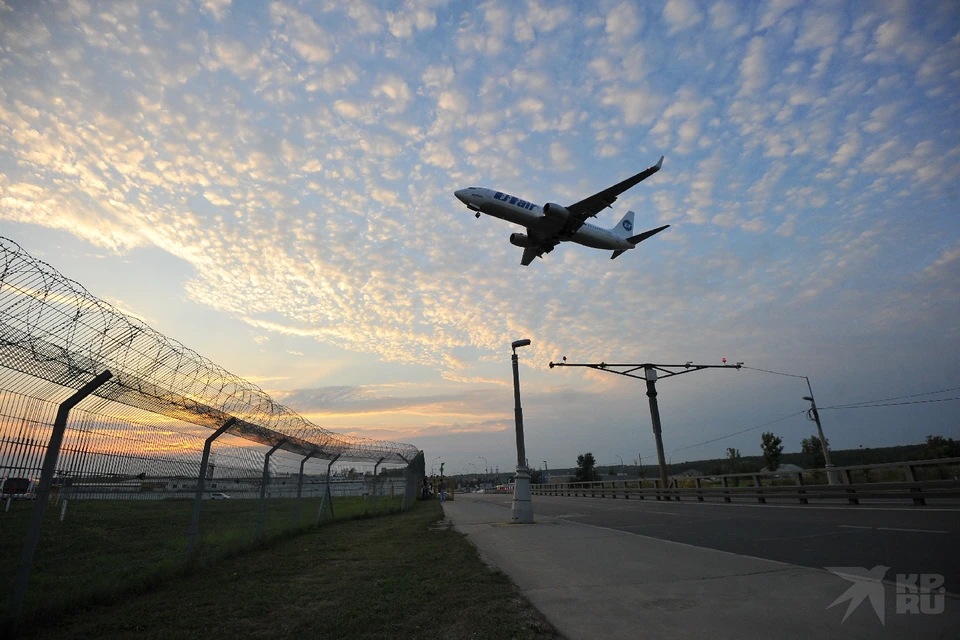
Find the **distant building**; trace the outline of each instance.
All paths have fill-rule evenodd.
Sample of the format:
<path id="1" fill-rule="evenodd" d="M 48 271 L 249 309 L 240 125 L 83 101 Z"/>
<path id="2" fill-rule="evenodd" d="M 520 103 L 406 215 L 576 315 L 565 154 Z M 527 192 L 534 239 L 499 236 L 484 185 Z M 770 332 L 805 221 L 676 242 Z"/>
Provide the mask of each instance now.
<path id="1" fill-rule="evenodd" d="M 787 463 L 788 464 L 782 464 L 777 467 L 776 473 L 795 473 L 805 471 L 803 468 L 796 465 Z M 764 467 L 761 472 L 765 473 L 769 472 L 768 468 Z"/>
<path id="2" fill-rule="evenodd" d="M 704 474 L 700 471 L 696 469 L 689 469 L 674 475 L 678 477 L 694 477 L 703 476 Z"/>

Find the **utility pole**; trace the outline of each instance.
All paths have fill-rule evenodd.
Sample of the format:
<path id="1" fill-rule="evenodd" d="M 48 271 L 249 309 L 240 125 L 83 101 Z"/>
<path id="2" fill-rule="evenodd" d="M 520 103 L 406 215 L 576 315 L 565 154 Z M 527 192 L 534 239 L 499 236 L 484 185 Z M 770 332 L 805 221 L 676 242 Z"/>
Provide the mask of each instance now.
<path id="1" fill-rule="evenodd" d="M 827 471 L 828 483 L 832 485 L 840 484 L 839 479 L 830 458 L 830 454 L 828 444 L 823 432 L 818 412 L 809 379 L 805 377 L 810 395 L 802 398 L 810 402 L 811 407 L 808 411 L 808 419 L 812 419 L 816 424 L 824 456 L 825 466 Z"/>
<path id="2" fill-rule="evenodd" d="M 666 463 L 663 449 L 661 424 L 657 396 L 656 384 L 659 372 L 661 379 L 701 370 L 714 368 L 739 370 L 744 363 L 739 362 L 734 365 L 727 365 L 724 357 L 721 365 L 696 365 L 691 360 L 682 365 L 648 363 L 632 364 L 584 363 L 550 362 L 548 367 L 586 367 L 640 380 L 645 380 L 646 384 L 653 431 L 655 437 L 660 474 L 660 483 L 661 489 L 667 489 L 667 480 Z M 642 370 L 642 375 L 636 373 Z"/>

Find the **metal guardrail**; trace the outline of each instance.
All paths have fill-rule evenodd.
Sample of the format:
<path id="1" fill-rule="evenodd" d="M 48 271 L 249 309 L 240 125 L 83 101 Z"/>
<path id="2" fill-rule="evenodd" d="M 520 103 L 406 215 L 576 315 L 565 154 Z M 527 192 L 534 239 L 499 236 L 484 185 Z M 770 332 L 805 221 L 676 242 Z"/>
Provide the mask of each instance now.
<path id="1" fill-rule="evenodd" d="M 844 483 L 839 485 L 819 484 L 818 480 L 826 480 L 827 469 L 733 474 L 688 477 L 672 476 L 668 487 L 661 487 L 658 479 L 652 479 L 536 484 L 531 487 L 532 495 L 638 499 L 675 500 L 690 499 L 702 502 L 706 499 L 717 499 L 729 503 L 735 498 L 755 500 L 763 505 L 769 499 L 784 499 L 806 505 L 811 500 L 840 500 L 852 505 L 858 505 L 861 499 L 911 501 L 914 505 L 923 506 L 928 498 L 960 498 L 960 482 L 955 468 L 952 478 L 923 479 L 924 472 L 935 466 L 941 469 L 960 466 L 960 457 L 929 460 L 918 460 L 895 463 L 833 467 Z M 871 471 L 878 475 L 903 475 L 901 480 L 870 482 L 869 478 Z M 863 482 L 855 482 L 858 474 L 868 479 Z M 785 486 L 782 481 L 791 479 L 794 484 Z M 741 479 L 751 483 L 747 486 L 740 486 Z"/>

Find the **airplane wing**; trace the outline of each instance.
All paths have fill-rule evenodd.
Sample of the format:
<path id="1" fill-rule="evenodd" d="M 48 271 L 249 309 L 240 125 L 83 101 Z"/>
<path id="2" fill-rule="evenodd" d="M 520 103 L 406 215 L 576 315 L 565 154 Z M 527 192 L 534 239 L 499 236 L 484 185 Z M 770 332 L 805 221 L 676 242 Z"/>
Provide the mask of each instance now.
<path id="1" fill-rule="evenodd" d="M 528 266 L 535 258 L 540 257 L 545 253 L 551 252 L 556 245 L 560 242 L 554 239 L 544 239 L 538 244 L 524 248 L 523 255 L 521 261 L 521 266 Z"/>
<path id="2" fill-rule="evenodd" d="M 596 215 L 605 208 L 609 207 L 616 201 L 618 196 L 660 170 L 664 159 L 662 155 L 657 164 L 619 183 L 574 204 L 565 207 L 573 217 L 578 218 L 581 224 L 587 219 Z"/>

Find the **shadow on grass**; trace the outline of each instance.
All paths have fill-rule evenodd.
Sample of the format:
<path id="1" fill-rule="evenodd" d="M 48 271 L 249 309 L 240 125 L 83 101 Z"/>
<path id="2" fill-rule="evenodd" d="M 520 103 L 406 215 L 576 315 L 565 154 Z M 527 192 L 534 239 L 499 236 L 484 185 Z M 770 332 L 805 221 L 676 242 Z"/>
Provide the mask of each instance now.
<path id="1" fill-rule="evenodd" d="M 31 638 L 111 638 L 135 636 L 142 639 L 191 638 L 234 640 L 239 637 L 277 638 L 317 637 L 368 640 L 387 637 L 440 638 L 455 640 L 481 639 L 556 640 L 559 636 L 528 603 L 505 575 L 484 565 L 474 547 L 460 533 L 440 524 L 444 518 L 438 502 L 417 503 L 410 511 L 372 520 L 360 512 L 351 520 L 274 538 L 270 543 L 196 573 L 182 576 L 138 597 L 88 608 L 80 615 L 62 617 L 31 629 Z"/>
<path id="2" fill-rule="evenodd" d="M 256 500 L 204 501 L 197 543 L 192 561 L 186 562 L 187 533 L 193 504 L 190 500 L 148 501 L 71 501 L 67 518 L 61 523 L 57 509 L 48 509 L 34 561 L 19 629 L 23 630 L 44 623 L 52 614 L 67 615 L 93 606 L 113 604 L 129 596 L 148 593 L 173 580 L 201 572 L 220 563 L 316 530 L 316 516 L 321 499 L 303 500 L 301 526 L 294 526 L 295 500 L 275 500 L 268 502 L 262 539 L 255 539 L 257 504 Z M 0 514 L 0 613 L 5 617 L 32 504 L 25 503 L 16 510 Z M 371 513 L 370 502 L 360 497 L 338 497 L 333 500 L 336 519 L 320 522 L 320 528 L 347 521 L 370 518 L 399 512 L 402 498 L 380 497 L 376 516 Z"/>

